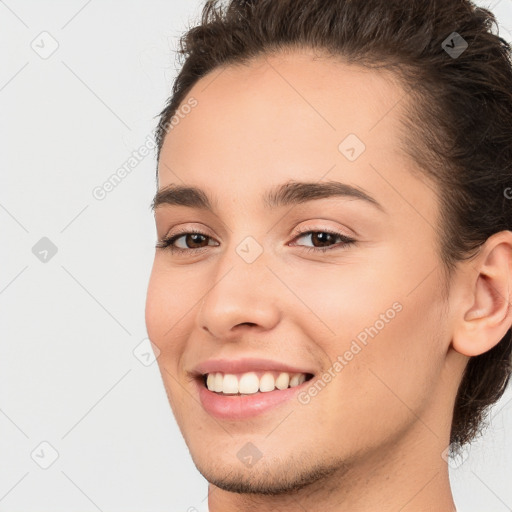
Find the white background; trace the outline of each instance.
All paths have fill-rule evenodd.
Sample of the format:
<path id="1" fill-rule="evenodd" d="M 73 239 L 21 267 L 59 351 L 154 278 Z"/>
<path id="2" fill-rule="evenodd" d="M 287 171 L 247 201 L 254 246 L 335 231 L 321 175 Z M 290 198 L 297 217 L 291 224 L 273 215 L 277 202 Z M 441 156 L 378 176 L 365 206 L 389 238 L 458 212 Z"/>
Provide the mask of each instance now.
<path id="1" fill-rule="evenodd" d="M 111 0 L 31 1 L 0 1 L 0 170 L 0 227 L 3 240 L 0 265 L 0 511 L 165 511 L 206 510 L 207 483 L 195 469 L 169 407 L 156 363 L 145 367 L 132 351 L 146 338 L 144 307 L 155 242 L 154 222 L 149 206 L 155 190 L 155 162 L 152 150 L 103 201 L 94 198 L 91 191 L 102 184 L 144 144 L 169 93 L 176 70 L 174 50 L 179 36 L 198 16 L 202 2 L 167 0 L 124 2 Z M 450 473 L 459 512 L 500 512 L 512 509 L 512 393 L 511 388 L 493 411 L 493 421 L 484 438 L 474 444 L 465 462 Z M 512 39 L 512 0 L 478 2 L 497 14 L 502 37 Z M 57 253 L 44 264 L 32 252 L 33 246 L 45 236 L 57 247 Z M 45 60 L 31 48 L 31 43 L 42 53 L 58 43 L 58 49 Z M 59 456 L 47 470 L 39 466 L 50 463 L 53 449 Z"/>

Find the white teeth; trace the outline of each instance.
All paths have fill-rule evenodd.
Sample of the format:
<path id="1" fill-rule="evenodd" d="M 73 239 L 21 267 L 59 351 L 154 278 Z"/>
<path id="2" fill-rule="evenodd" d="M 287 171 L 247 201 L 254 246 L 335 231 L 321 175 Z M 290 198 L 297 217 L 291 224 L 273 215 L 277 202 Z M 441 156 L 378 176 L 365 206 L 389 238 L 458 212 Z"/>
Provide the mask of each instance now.
<path id="1" fill-rule="evenodd" d="M 215 375 L 215 379 L 213 387 L 213 391 L 219 392 L 223 392 L 223 383 L 224 379 L 222 374 L 218 373 L 216 374 Z"/>
<path id="2" fill-rule="evenodd" d="M 290 380 L 290 387 L 294 387 L 301 384 L 305 381 L 306 377 L 304 374 L 295 374 Z"/>
<path id="3" fill-rule="evenodd" d="M 290 381 L 290 377 L 288 373 L 281 373 L 276 380 L 276 387 L 281 390 L 288 388 Z"/>
<path id="4" fill-rule="evenodd" d="M 239 391 L 239 385 L 238 380 L 235 375 L 226 374 L 224 377 L 223 382 L 222 391 L 227 394 L 237 394 Z"/>
<path id="5" fill-rule="evenodd" d="M 258 392 L 259 388 L 259 380 L 257 376 L 254 372 L 250 372 L 242 375 L 238 384 L 240 394 L 253 394 Z M 237 378 L 233 375 L 232 377 Z"/>
<path id="6" fill-rule="evenodd" d="M 211 373 L 207 375 L 206 386 L 211 391 L 227 394 L 254 394 L 258 392 L 269 392 L 275 389 L 283 390 L 288 388 L 297 386 L 306 381 L 306 374 L 290 374 L 286 372 L 281 372 L 275 377 L 276 373 L 266 372 L 259 378 L 255 372 L 248 372 L 240 375 L 230 374 L 218 373 Z"/>
<path id="7" fill-rule="evenodd" d="M 214 390 L 215 386 L 215 374 L 213 373 L 211 373 L 207 375 L 207 388 L 210 390 Z"/>
<path id="8" fill-rule="evenodd" d="M 290 387 L 294 387 L 294 386 L 298 385 L 299 380 L 299 376 L 297 375 L 293 375 L 290 380 Z"/>
<path id="9" fill-rule="evenodd" d="M 261 378 L 259 384 L 259 390 L 262 392 L 266 392 L 273 391 L 275 388 L 275 381 L 274 376 L 270 373 L 265 373 Z"/>

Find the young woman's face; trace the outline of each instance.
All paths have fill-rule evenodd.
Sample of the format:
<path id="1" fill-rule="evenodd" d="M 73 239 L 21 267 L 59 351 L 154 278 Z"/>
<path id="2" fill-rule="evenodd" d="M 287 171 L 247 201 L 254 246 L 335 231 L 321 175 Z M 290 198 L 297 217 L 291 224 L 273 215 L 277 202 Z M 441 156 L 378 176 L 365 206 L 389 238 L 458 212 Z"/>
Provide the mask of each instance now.
<path id="1" fill-rule="evenodd" d="M 146 319 L 149 337 L 160 351 L 158 362 L 172 409 L 197 467 L 208 480 L 226 489 L 276 492 L 300 486 L 329 473 L 408 453 L 407 447 L 414 446 L 414 456 L 439 457 L 449 441 L 447 434 L 457 384 L 450 376 L 450 307 L 442 300 L 443 272 L 437 249 L 438 209 L 434 187 L 412 174 L 413 165 L 399 150 L 399 118 L 409 101 L 402 89 L 376 72 L 298 53 L 257 59 L 248 66 L 216 69 L 193 87 L 164 142 L 159 164 L 159 192 L 171 186 L 199 188 L 209 200 L 211 209 L 202 207 L 192 194 L 161 194 L 155 211 L 158 238 L 177 236 L 171 248 L 157 248 L 147 296 Z M 249 370 L 278 376 L 286 371 L 313 374 L 313 378 L 293 388 L 242 396 L 222 396 L 205 388 L 203 373 L 242 374 Z M 337 195 L 319 192 L 329 182 Z M 212 377 L 226 387 L 237 380 Z M 251 359 L 271 360 L 250 366 L 243 364 Z M 296 190 L 290 184 L 311 183 Z M 250 388 L 254 376 L 243 377 Z M 278 202 L 283 186 L 290 188 Z"/>

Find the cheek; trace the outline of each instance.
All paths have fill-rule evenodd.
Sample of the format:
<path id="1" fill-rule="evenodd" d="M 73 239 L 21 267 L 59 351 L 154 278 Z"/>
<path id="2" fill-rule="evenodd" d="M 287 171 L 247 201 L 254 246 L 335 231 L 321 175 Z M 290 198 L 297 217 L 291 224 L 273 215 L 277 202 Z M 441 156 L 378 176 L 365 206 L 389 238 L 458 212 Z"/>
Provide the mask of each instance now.
<path id="1" fill-rule="evenodd" d="M 151 273 L 147 291 L 145 311 L 145 320 L 148 337 L 160 349 L 160 354 L 157 360 L 164 380 L 172 384 L 173 379 L 165 373 L 170 372 L 173 376 L 177 376 L 179 366 L 193 322 L 193 308 L 198 299 L 187 295 L 187 289 L 195 289 L 190 284 L 190 279 L 181 278 L 181 273 L 166 269 L 159 262 L 157 257 Z"/>
<path id="2" fill-rule="evenodd" d="M 146 300 L 145 317 L 146 327 L 149 339 L 157 346 L 160 351 L 157 362 L 170 406 L 180 425 L 187 398 L 182 386 L 176 382 L 183 377 L 179 374 L 180 365 L 190 330 L 190 316 L 185 315 L 193 306 L 183 299 L 183 294 L 176 292 L 180 285 L 176 280 L 177 274 L 163 268 L 156 258 L 148 285 Z"/>
<path id="3" fill-rule="evenodd" d="M 192 309 L 200 296 L 193 276 L 179 269 L 166 268 L 165 262 L 162 261 L 162 256 L 157 255 L 153 267 L 149 281 L 147 290 L 145 314 L 146 325 L 151 339 L 166 341 L 182 334 L 184 328 L 192 319 Z"/>
<path id="4" fill-rule="evenodd" d="M 297 320 L 307 334 L 329 357 L 328 367 L 324 369 L 325 381 L 329 381 L 312 401 L 320 408 L 322 403 L 337 403 L 340 407 L 318 409 L 318 416 L 334 429 L 333 435 L 339 435 L 339 427 L 343 424 L 344 434 L 353 440 L 361 439 L 361 433 L 366 432 L 365 438 L 381 439 L 383 435 L 398 431 L 416 419 L 430 399 L 442 368 L 446 340 L 442 332 L 442 304 L 439 297 L 441 275 L 435 272 L 425 279 L 433 263 L 417 259 L 414 265 L 382 256 L 377 264 L 364 266 L 356 265 L 339 268 L 339 273 L 333 272 L 332 268 L 315 274 L 315 278 L 304 283 L 298 292 L 315 314 L 307 320 Z"/>
<path id="5" fill-rule="evenodd" d="M 380 263 L 365 261 L 363 257 L 347 255 L 347 259 L 341 260 L 341 264 L 311 265 L 305 280 L 303 269 L 295 275 L 288 274 L 287 281 L 294 283 L 293 291 L 296 298 L 295 303 L 283 304 L 283 308 L 288 308 L 284 313 L 290 315 L 299 308 L 301 314 L 296 316 L 296 321 L 303 326 L 311 340 L 318 340 L 319 335 L 328 339 L 348 340 L 376 322 L 400 297 L 400 286 L 392 272 L 383 272 Z M 307 324 L 303 324 L 302 318 L 307 318 Z M 394 316 L 395 311 L 391 310 L 389 316 Z"/>

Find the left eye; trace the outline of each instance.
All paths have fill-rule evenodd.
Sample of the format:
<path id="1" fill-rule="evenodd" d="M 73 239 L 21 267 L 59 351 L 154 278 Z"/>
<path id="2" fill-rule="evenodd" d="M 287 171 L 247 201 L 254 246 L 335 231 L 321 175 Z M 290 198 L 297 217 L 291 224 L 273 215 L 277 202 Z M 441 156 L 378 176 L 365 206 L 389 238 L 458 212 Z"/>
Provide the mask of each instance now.
<path id="1" fill-rule="evenodd" d="M 299 235 L 295 240 L 300 240 L 301 238 L 310 237 L 313 245 L 305 248 L 307 250 L 318 250 L 323 251 L 330 250 L 334 244 L 336 246 L 336 239 L 341 240 L 341 247 L 348 246 L 356 241 L 340 233 L 325 231 L 308 231 Z"/>

